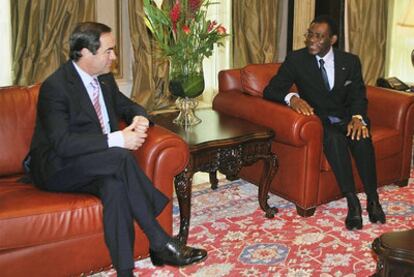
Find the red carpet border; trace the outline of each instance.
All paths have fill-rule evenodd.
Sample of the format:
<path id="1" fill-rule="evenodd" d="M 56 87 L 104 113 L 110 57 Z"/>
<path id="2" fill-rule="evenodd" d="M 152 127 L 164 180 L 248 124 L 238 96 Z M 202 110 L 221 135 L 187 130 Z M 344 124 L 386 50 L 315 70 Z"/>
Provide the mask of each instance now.
<path id="1" fill-rule="evenodd" d="M 357 231 L 347 231 L 343 225 L 347 210 L 345 198 L 318 207 L 314 216 L 307 218 L 298 216 L 294 205 L 272 194 L 269 200 L 270 204 L 279 208 L 279 213 L 272 219 L 266 219 L 257 202 L 257 187 L 242 180 L 230 182 L 221 179 L 218 190 L 212 191 L 208 184 L 197 185 L 193 192 L 191 227 L 188 245 L 205 248 L 208 252 L 208 258 L 204 262 L 179 269 L 170 266 L 153 267 L 149 259 L 136 262 L 135 276 L 209 276 L 213 277 L 224 276 L 267 276 L 271 277 L 288 276 L 303 277 L 312 276 L 333 277 L 370 276 L 375 272 L 376 257 L 371 248 L 372 241 L 384 232 L 414 228 L 414 180 L 410 178 L 410 183 L 407 187 L 387 186 L 379 189 L 381 201 L 387 216 L 387 223 L 383 225 L 370 223 L 365 208 L 363 212 L 364 229 Z M 179 211 L 175 200 L 174 207 L 174 230 L 178 231 Z M 117 276 L 112 270 L 94 276 L 109 277 Z M 366 206 L 365 193 L 358 194 L 362 207 Z"/>

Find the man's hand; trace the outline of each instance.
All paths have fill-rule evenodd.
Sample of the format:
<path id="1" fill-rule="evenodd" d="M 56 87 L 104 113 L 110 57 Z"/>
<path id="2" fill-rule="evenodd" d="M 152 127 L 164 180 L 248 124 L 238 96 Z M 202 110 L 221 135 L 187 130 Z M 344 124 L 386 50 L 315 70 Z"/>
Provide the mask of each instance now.
<path id="1" fill-rule="evenodd" d="M 124 139 L 124 147 L 130 150 L 137 150 L 144 143 L 147 136 L 147 131 L 149 124 L 149 123 L 148 119 L 142 116 L 135 116 L 132 123 L 124 129 L 123 128 L 122 132 Z"/>
<path id="2" fill-rule="evenodd" d="M 352 141 L 353 140 L 355 139 L 359 141 L 362 135 L 362 138 L 368 138 L 369 136 L 369 131 L 368 129 L 363 123 L 360 119 L 356 118 L 352 118 L 352 120 L 348 123 L 347 128 L 347 136 L 351 136 Z"/>
<path id="3" fill-rule="evenodd" d="M 146 132 L 149 126 L 149 121 L 146 117 L 142 116 L 135 116 L 131 124 L 132 125 L 134 126 L 134 131 L 139 132 Z"/>
<path id="4" fill-rule="evenodd" d="M 314 114 L 313 109 L 306 101 L 296 96 L 292 96 L 290 100 L 290 107 L 297 112 L 304 115 L 312 115 Z"/>

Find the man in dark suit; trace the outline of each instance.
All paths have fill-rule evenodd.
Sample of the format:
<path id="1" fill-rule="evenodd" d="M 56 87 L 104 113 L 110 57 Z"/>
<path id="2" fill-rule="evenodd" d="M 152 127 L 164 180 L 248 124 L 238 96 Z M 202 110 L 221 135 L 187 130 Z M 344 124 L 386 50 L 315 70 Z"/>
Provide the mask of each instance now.
<path id="1" fill-rule="evenodd" d="M 377 184 L 374 151 L 369 131 L 369 120 L 367 116 L 367 104 L 366 91 L 361 72 L 360 60 L 357 56 L 335 49 L 331 46 L 337 41 L 337 30 L 336 23 L 330 18 L 326 16 L 320 16 L 312 21 L 305 37 L 306 48 L 294 51 L 287 56 L 277 75 L 273 77 L 264 91 L 264 99 L 285 103 L 297 112 L 306 115 L 316 114 L 321 120 L 323 127 L 323 147 L 325 155 L 336 177 L 337 182 L 348 203 L 348 212 L 345 222 L 347 229 L 362 229 L 361 205 L 357 196 L 353 177 L 349 149 L 353 156 L 367 196 L 367 208 L 370 221 L 385 223 L 385 215 L 379 202 L 377 191 Z M 297 86 L 299 93 L 288 93 L 293 83 Z"/>
<path id="2" fill-rule="evenodd" d="M 110 71 L 111 65 L 116 58 L 114 51 L 115 40 L 109 27 L 100 23 L 86 22 L 78 25 L 70 37 L 70 60 L 62 66 L 44 81 L 40 89 L 36 125 L 29 156 L 26 162 L 30 169 L 30 173 L 36 185 L 45 190 L 60 192 L 86 192 L 96 194 L 102 200 L 105 239 L 115 268 L 120 276 L 132 276 L 134 265 L 133 257 L 134 233 L 133 220 L 135 219 L 149 239 L 151 260 L 156 265 L 170 264 L 176 266 L 188 265 L 203 259 L 208 255 L 205 250 L 193 248 L 183 245 L 177 240 L 170 237 L 162 228 L 156 219 L 169 200 L 155 188 L 138 166 L 130 150 L 136 150 L 144 143 L 149 123 L 145 110 L 120 92 Z M 118 121 L 121 117 L 131 125 L 122 130 L 118 130 Z"/>

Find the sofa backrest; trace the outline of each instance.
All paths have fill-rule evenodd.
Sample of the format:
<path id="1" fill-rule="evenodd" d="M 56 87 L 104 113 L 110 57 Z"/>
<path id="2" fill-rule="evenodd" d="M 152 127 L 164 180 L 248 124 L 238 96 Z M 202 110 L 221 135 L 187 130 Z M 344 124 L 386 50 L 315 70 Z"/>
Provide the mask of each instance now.
<path id="1" fill-rule="evenodd" d="M 18 174 L 23 172 L 22 162 L 27 153 L 28 153 L 34 129 L 36 113 L 37 102 L 40 84 L 28 87 L 13 86 L 0 88 L 0 176 L 4 176 Z"/>
<path id="2" fill-rule="evenodd" d="M 264 88 L 265 88 L 273 76 L 277 73 L 279 69 L 281 64 L 277 63 L 270 63 L 266 64 L 250 64 L 241 69 L 241 81 L 242 87 L 244 92 L 253 96 L 258 96 L 262 97 Z"/>
<path id="3" fill-rule="evenodd" d="M 280 63 L 266 63 L 264 64 L 249 64 L 242 68 L 238 69 L 223 70 L 219 75 L 219 89 L 220 91 L 228 89 L 236 89 L 240 84 L 240 90 L 245 93 L 254 96 L 263 97 L 263 91 L 271 79 L 278 71 L 281 65 Z M 292 86 L 291 91 L 297 92 L 296 86 Z"/>

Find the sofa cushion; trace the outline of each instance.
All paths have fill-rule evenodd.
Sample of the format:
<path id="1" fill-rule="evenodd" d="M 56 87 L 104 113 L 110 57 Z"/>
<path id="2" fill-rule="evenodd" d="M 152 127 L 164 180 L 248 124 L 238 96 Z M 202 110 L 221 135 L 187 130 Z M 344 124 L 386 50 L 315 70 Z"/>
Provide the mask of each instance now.
<path id="1" fill-rule="evenodd" d="M 102 205 L 98 198 L 88 194 L 74 193 L 58 193 L 42 191 L 30 184 L 21 184 L 16 181 L 18 177 L 4 177 L 0 179 L 0 250 L 14 249 L 18 248 L 50 243 L 102 232 Z"/>
<path id="2" fill-rule="evenodd" d="M 397 130 L 389 128 L 378 126 L 371 126 L 371 130 L 372 138 L 374 144 L 376 160 L 380 160 L 398 154 L 402 150 L 401 147 L 395 147 L 395 145 L 403 145 L 402 139 Z M 330 171 L 331 168 L 324 154 L 323 156 L 321 166 L 321 171 Z"/>
<path id="3" fill-rule="evenodd" d="M 0 176 L 6 176 L 23 172 L 22 166 L 22 162 L 29 150 L 31 140 L 34 128 L 38 93 L 39 89 L 39 85 L 28 87 L 6 87 L 0 88 L 0 104 L 1 102 L 0 112 Z"/>

